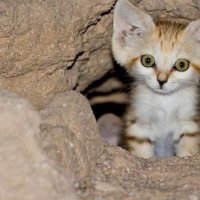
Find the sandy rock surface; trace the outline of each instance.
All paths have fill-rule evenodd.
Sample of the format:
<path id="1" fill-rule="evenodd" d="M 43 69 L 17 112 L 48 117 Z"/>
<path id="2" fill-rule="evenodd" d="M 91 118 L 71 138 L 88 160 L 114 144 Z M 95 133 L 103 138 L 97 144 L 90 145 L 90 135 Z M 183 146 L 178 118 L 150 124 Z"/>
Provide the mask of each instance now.
<path id="1" fill-rule="evenodd" d="M 70 92 L 61 94 L 55 97 L 53 101 L 40 113 L 42 117 L 42 130 L 40 134 L 41 143 L 47 154 L 68 171 L 70 171 L 74 179 L 75 186 L 77 195 L 82 199 L 88 200 L 99 199 L 110 199 L 114 200 L 131 199 L 200 199 L 200 156 L 198 155 L 191 158 L 186 158 L 182 159 L 175 157 L 164 159 L 155 159 L 145 160 L 134 156 L 119 147 L 112 146 L 101 140 L 99 134 L 96 129 L 96 124 L 93 115 L 86 99 L 78 93 L 72 91 Z"/>
<path id="2" fill-rule="evenodd" d="M 100 138 L 94 116 L 88 102 L 85 97 L 76 92 L 73 91 L 57 95 L 47 107 L 40 112 L 41 117 L 41 121 L 38 113 L 24 100 L 12 94 L 5 92 L 0 92 L 0 108 L 1 112 L 0 119 L 0 131 L 1 135 L 0 140 L 0 159 L 1 163 L 0 168 L 0 199 L 27 199 L 48 199 L 65 199 L 70 200 L 76 199 L 75 195 L 84 200 L 105 199 L 111 200 L 152 199 L 188 199 L 195 200 L 200 198 L 200 155 L 182 159 L 175 157 L 164 159 L 151 159 L 147 160 L 135 157 L 128 152 L 116 146 L 111 146 Z"/>
<path id="3" fill-rule="evenodd" d="M 164 159 L 155 159 L 145 160 L 134 156 L 117 147 L 107 146 L 97 163 L 97 171 L 95 177 L 94 176 L 95 194 L 97 199 L 122 200 L 120 199 L 129 200 L 138 200 L 142 199 L 147 200 L 171 200 L 175 199 L 188 200 L 200 199 L 200 155 L 194 156 L 195 157 L 181 159 L 176 157 Z"/>
<path id="4" fill-rule="evenodd" d="M 137 199 L 196 200 L 200 199 L 200 155 L 182 159 L 174 157 L 165 159 L 154 159 L 146 160 L 138 158 L 118 147 L 109 145 L 100 137 L 94 115 L 87 99 L 78 91 L 88 91 L 88 86 L 95 81 L 103 77 L 113 66 L 110 48 L 110 40 L 112 32 L 112 10 L 115 0 L 97 0 L 93 1 L 87 0 L 61 0 L 53 1 L 29 0 L 13 1 L 0 1 L 0 87 L 13 91 L 28 99 L 40 112 L 35 111 L 32 106 L 20 97 L 4 91 L 0 93 L 0 199 L 5 200 L 50 199 L 73 200 L 78 198 L 85 200 L 128 200 Z M 176 1 L 168 0 L 130 0 L 136 5 L 150 14 L 155 18 L 159 17 L 178 18 L 189 21 L 200 18 L 200 3 L 195 0 L 180 0 Z M 108 77 L 108 82 L 104 81 L 99 88 L 91 88 L 92 92 L 108 92 L 123 87 L 115 80 L 111 83 Z M 93 99 L 94 102 L 103 102 L 101 98 Z"/>
<path id="5" fill-rule="evenodd" d="M 155 159 L 145 160 L 134 156 L 119 147 L 112 146 L 101 140 L 99 134 L 96 130 L 96 124 L 90 108 L 86 99 L 78 93 L 71 91 L 71 92 L 60 94 L 41 112 L 43 127 L 49 127 L 42 130 L 41 135 L 43 147 L 49 156 L 56 160 L 66 169 L 70 171 L 75 181 L 76 191 L 80 198 L 85 200 L 102 199 L 110 199 L 114 200 L 131 199 L 200 199 L 200 156 L 182 159 L 176 157 L 165 159 Z M 61 127 L 65 127 L 64 131 Z"/>
<path id="6" fill-rule="evenodd" d="M 42 200 L 56 200 L 54 199 L 63 200 L 67 199 L 70 200 L 76 200 L 72 187 L 72 181 L 65 172 L 54 163 L 47 158 L 38 146 L 35 139 L 35 135 L 39 132 L 40 119 L 39 115 L 28 102 L 15 95 L 5 91 L 1 91 L 0 94 L 0 167 L 0 200 L 36 200 L 34 199 Z"/>
<path id="7" fill-rule="evenodd" d="M 90 176 L 93 169 L 95 169 L 95 164 L 100 155 L 103 150 L 103 141 L 100 136 L 98 132 L 97 124 L 91 109 L 89 103 L 85 97 L 78 93 L 74 91 L 69 92 L 60 94 L 55 97 L 52 101 L 45 109 L 40 112 L 42 118 L 41 131 L 38 136 L 38 139 L 45 152 L 52 158 L 56 160 L 62 167 L 66 168 L 70 172 L 73 177 L 83 177 Z"/>
<path id="8" fill-rule="evenodd" d="M 184 19 L 189 21 L 199 19 L 200 17 L 199 9 L 200 7 L 200 2 L 195 0 L 175 0 L 177 1 L 171 0 L 140 0 L 136 1 L 134 0 L 130 0 L 132 3 L 137 5 L 137 6 L 145 11 L 151 15 L 155 18 L 159 18 L 180 19 Z"/>
<path id="9" fill-rule="evenodd" d="M 112 66 L 112 60 L 110 54 L 110 44 L 109 42 L 111 34 L 111 16 L 110 11 L 114 3 L 114 0 L 100 0 L 96 1 L 84 0 L 59 0 L 55 1 L 53 0 L 45 1 L 37 0 L 29 1 L 31 0 L 13 1 L 10 0 L 6 1 L 1 1 L 0 6 L 0 59 L 0 87 L 14 91 L 23 96 L 28 97 L 31 102 L 39 108 L 43 107 L 48 102 L 50 97 L 61 91 L 67 91 L 77 87 L 78 90 L 83 90 L 93 81 L 99 78 L 109 70 Z"/>

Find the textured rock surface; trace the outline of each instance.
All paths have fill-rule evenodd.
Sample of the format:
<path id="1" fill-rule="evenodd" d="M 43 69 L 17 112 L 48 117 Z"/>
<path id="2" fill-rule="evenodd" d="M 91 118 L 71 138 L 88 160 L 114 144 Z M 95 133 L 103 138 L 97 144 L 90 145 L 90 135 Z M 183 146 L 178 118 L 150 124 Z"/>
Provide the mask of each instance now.
<path id="1" fill-rule="evenodd" d="M 175 157 L 164 159 L 153 159 L 145 160 L 134 156 L 122 149 L 116 146 L 112 146 L 103 141 L 97 131 L 97 127 L 94 117 L 87 101 L 83 96 L 73 91 L 57 95 L 47 107 L 40 112 L 42 120 L 40 125 L 40 119 L 37 112 L 25 101 L 9 93 L 4 92 L 0 93 L 0 108 L 1 112 L 0 119 L 0 144 L 1 163 L 0 168 L 0 199 L 49 199 L 63 199 L 72 200 L 76 198 L 75 194 L 84 200 L 105 199 L 111 200 L 152 199 L 172 199 L 195 200 L 200 198 L 200 155 L 189 158 L 182 159 Z M 74 181 L 75 193 L 70 186 L 72 183 L 64 171 L 68 171 Z M 55 161 L 54 163 L 42 153 L 45 153 Z M 35 134 L 37 134 L 37 140 L 35 140 Z M 39 125 L 42 127 L 40 132 Z M 44 152 L 40 151 L 44 148 Z"/>
<path id="2" fill-rule="evenodd" d="M 68 177 L 63 170 L 62 170 L 45 156 L 38 147 L 35 138 L 35 134 L 39 131 L 40 117 L 28 102 L 8 92 L 0 92 L 0 144 L 0 200 L 28 200 L 33 200 L 37 199 L 48 200 L 52 200 L 56 199 L 61 200 L 67 199 L 72 200 L 76 199 L 71 186 L 72 182 Z"/>
<path id="3" fill-rule="evenodd" d="M 132 155 L 118 147 L 111 146 L 100 138 L 94 116 L 87 100 L 80 94 L 71 90 L 84 91 L 93 81 L 102 77 L 113 66 L 110 51 L 110 39 L 112 31 L 112 10 L 115 0 L 97 0 L 93 1 L 87 0 L 61 0 L 53 1 L 29 0 L 13 1 L 0 1 L 0 44 L 0 67 L 0 87 L 12 90 L 26 97 L 38 108 L 44 107 L 40 112 L 41 122 L 37 112 L 24 100 L 6 92 L 0 93 L 0 145 L 0 199 L 49 199 L 75 199 L 74 192 L 69 185 L 74 184 L 76 195 L 85 200 L 104 199 L 108 200 L 157 199 L 184 199 L 195 200 L 200 199 L 200 155 L 183 159 L 175 158 L 143 160 Z M 181 18 L 189 21 L 200 17 L 200 3 L 195 0 L 180 0 L 176 1 L 168 0 L 130 0 L 137 6 L 156 17 Z M 121 87 L 121 85 L 108 79 L 100 88 L 95 89 L 91 87 L 91 92 L 108 92 Z M 94 98 L 92 102 L 102 101 Z M 70 178 L 66 175 L 65 170 L 70 174 Z M 63 91 L 68 92 L 55 95 Z M 48 159 L 53 158 L 55 163 Z"/>
<path id="4" fill-rule="evenodd" d="M 145 160 L 134 156 L 119 147 L 112 146 L 102 141 L 99 136 L 93 115 L 86 99 L 78 93 L 72 91 L 67 93 L 59 94 L 45 109 L 41 111 L 42 121 L 42 131 L 39 135 L 40 143 L 48 155 L 58 162 L 57 163 L 69 171 L 74 178 L 77 195 L 82 199 L 88 200 L 99 199 L 125 200 L 138 199 L 200 199 L 200 185 L 198 184 L 200 180 L 200 156 L 198 155 L 191 158 L 182 159 L 175 157 L 164 159 L 155 159 Z"/>
<path id="5" fill-rule="evenodd" d="M 103 143 L 98 131 L 97 125 L 93 114 L 89 104 L 85 97 L 78 93 L 74 91 L 69 92 L 60 94 L 56 96 L 53 100 L 45 109 L 40 112 L 42 119 L 41 131 L 38 136 L 40 143 L 49 156 L 57 161 L 61 166 L 66 168 L 70 172 L 73 177 L 83 177 L 90 176 L 92 171 L 95 167 L 95 162 L 99 157 L 103 149 L 102 143 Z"/>
<path id="6" fill-rule="evenodd" d="M 130 3 L 131 1 L 134 5 L 136 3 L 137 6 L 150 14 L 156 18 L 165 18 L 178 19 L 176 18 L 184 19 L 189 21 L 193 20 L 198 19 L 200 18 L 199 7 L 200 9 L 200 2 L 195 0 L 175 0 L 177 1 L 169 0 L 137 0 L 139 1 L 134 0 L 130 0 Z"/>
<path id="7" fill-rule="evenodd" d="M 109 11 L 114 4 L 114 0 L 100 0 L 96 1 L 84 0 L 80 1 L 76 0 L 72 1 L 68 0 L 58 0 L 42 1 L 38 0 L 30 1 L 25 0 L 19 1 L 9 1 L 1 1 L 0 6 L 0 22 L 1 26 L 0 31 L 0 55 L 1 59 L 0 64 L 0 87 L 9 89 L 29 98 L 37 107 L 41 107 L 50 100 L 48 98 L 61 91 L 66 91 L 77 86 L 78 90 L 82 90 L 90 84 L 94 80 L 101 77 L 107 70 L 111 68 L 111 58 L 109 54 L 110 44 L 109 42 L 111 31 L 108 31 L 111 25 L 111 15 Z"/>
<path id="8" fill-rule="evenodd" d="M 187 200 L 200 199 L 200 187 L 199 183 L 200 179 L 200 155 L 190 158 L 180 159 L 176 157 L 165 159 L 157 159 L 144 160 L 131 155 L 123 150 L 116 147 L 111 147 L 107 146 L 104 152 L 97 163 L 97 171 L 94 180 L 96 198 L 99 199 L 121 200 L 142 199 L 146 200 L 151 199 L 165 200 L 180 199 Z"/>

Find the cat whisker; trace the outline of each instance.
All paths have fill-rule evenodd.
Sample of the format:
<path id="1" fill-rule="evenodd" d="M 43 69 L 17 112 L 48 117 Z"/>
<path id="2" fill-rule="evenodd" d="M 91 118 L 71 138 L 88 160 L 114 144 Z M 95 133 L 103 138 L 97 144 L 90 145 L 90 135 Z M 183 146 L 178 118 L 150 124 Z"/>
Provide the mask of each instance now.
<path id="1" fill-rule="evenodd" d="M 189 106 L 189 104 L 193 103 L 191 104 L 196 104 L 197 102 L 191 98 L 191 96 L 186 92 L 184 88 L 178 87 L 178 89 L 181 93 L 179 94 L 181 95 L 185 98 L 187 95 L 190 100 L 190 103 L 188 103 Z M 198 96 L 198 94 L 194 94 L 192 95 Z M 186 105 L 185 105 L 183 106 L 188 106 Z"/>

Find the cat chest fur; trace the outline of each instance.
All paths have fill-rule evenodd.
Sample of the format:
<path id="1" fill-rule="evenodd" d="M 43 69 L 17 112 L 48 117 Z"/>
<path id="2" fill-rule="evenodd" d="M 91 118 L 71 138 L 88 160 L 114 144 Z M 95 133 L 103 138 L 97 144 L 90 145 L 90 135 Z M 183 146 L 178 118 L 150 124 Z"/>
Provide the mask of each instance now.
<path id="1" fill-rule="evenodd" d="M 133 112 L 130 113 L 130 115 L 135 116 L 135 123 L 127 127 L 127 135 L 130 136 L 134 135 L 140 138 L 148 138 L 154 142 L 154 154 L 159 157 L 168 156 L 174 155 L 175 142 L 179 140 L 180 136 L 184 131 L 193 130 L 197 129 L 196 124 L 191 120 L 195 115 L 196 101 L 194 93 L 196 90 L 195 88 L 191 88 L 187 90 L 182 93 L 181 91 L 170 95 L 160 95 L 153 92 L 149 89 L 144 86 L 138 86 L 136 90 L 133 92 L 132 99 L 131 107 Z"/>
<path id="2" fill-rule="evenodd" d="M 185 121 L 190 121 L 195 114 L 196 101 L 194 93 L 196 89 L 189 89 L 183 92 L 179 92 L 168 95 L 160 95 L 153 92 L 149 89 L 144 86 L 140 86 L 134 92 L 132 100 L 132 109 L 134 113 L 136 120 L 136 125 L 139 127 L 141 124 L 141 129 L 145 129 L 143 131 L 138 133 L 138 136 L 143 137 L 147 137 L 153 140 L 156 140 L 156 138 L 166 137 L 169 134 L 173 134 L 174 141 L 177 138 L 176 133 L 182 129 L 182 123 L 185 123 Z"/>

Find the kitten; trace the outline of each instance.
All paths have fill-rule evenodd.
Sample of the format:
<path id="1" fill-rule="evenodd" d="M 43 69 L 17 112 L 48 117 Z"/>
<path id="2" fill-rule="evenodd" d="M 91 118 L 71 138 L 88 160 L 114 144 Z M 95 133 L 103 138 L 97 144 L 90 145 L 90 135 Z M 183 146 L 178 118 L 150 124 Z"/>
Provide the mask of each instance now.
<path id="1" fill-rule="evenodd" d="M 200 119 L 198 91 L 200 68 L 200 20 L 195 21 L 188 24 L 179 22 L 161 21 L 154 22 L 150 16 L 135 7 L 127 0 L 118 0 L 114 12 L 114 30 L 112 42 L 113 55 L 117 62 L 124 67 L 134 77 L 135 81 L 132 90 L 132 94 L 130 103 L 130 107 L 125 119 L 125 126 L 123 139 L 128 149 L 134 154 L 143 158 L 172 156 L 176 155 L 180 157 L 191 156 L 199 152 L 200 144 L 200 129 L 199 125 Z"/>

